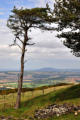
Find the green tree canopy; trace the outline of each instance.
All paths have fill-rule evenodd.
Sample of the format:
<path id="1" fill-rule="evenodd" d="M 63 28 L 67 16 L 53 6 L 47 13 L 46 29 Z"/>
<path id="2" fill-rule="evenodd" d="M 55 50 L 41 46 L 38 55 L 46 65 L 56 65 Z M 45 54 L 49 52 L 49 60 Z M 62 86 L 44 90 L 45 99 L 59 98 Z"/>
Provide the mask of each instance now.
<path id="1" fill-rule="evenodd" d="M 58 24 L 57 30 L 60 31 L 61 31 L 59 35 L 58 33 L 58 37 L 60 38 L 64 38 L 65 39 L 63 43 L 64 43 L 64 45 L 71 49 L 71 50 L 75 56 L 80 57 L 80 0 L 55 0 L 54 10 L 54 14 L 56 19 L 56 23 Z M 66 29 L 66 33 L 65 31 Z"/>
<path id="2" fill-rule="evenodd" d="M 26 9 L 20 8 L 22 9 L 17 9 L 15 6 L 14 9 L 12 11 L 13 14 L 9 16 L 8 23 L 8 27 L 13 31 L 16 38 L 18 39 L 19 36 L 23 36 L 25 31 L 29 30 L 31 28 L 39 28 L 43 30 L 50 30 L 54 28 L 51 27 L 46 25 L 48 25 L 52 23 L 52 17 L 50 13 L 49 15 L 50 11 L 49 7 L 45 8 L 40 8 Z"/>

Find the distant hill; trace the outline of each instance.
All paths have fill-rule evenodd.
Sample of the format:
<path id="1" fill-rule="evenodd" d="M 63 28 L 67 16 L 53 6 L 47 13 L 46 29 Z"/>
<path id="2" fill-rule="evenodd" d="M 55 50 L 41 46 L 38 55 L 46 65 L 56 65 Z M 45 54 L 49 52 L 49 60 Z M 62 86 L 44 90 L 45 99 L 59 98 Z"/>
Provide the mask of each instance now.
<path id="1" fill-rule="evenodd" d="M 80 72 L 80 69 L 62 69 L 58 68 L 60 69 L 56 68 L 41 68 L 33 71 L 42 72 Z"/>
<path id="2" fill-rule="evenodd" d="M 45 67 L 46 68 L 33 69 L 26 69 L 23 71 L 27 72 L 25 71 L 29 72 L 32 71 L 33 72 L 37 72 L 35 71 L 40 72 L 80 72 L 80 69 L 71 69 L 63 68 L 65 69 L 57 68 Z M 14 69 L 10 70 L 12 69 L 0 69 L 0 72 L 20 72 L 20 70 Z"/>
<path id="3" fill-rule="evenodd" d="M 42 68 L 35 71 L 42 72 L 56 72 L 60 71 L 60 69 L 52 68 Z"/>

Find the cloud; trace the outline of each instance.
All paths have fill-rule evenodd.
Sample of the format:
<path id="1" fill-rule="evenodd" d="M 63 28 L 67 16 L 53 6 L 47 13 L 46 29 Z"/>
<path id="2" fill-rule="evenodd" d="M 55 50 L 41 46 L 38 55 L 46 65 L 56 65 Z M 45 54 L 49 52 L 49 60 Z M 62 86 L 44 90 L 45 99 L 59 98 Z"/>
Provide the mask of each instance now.
<path id="1" fill-rule="evenodd" d="M 60 40 L 56 37 L 55 37 L 57 33 L 58 32 L 54 32 L 52 33 L 45 31 L 47 32 L 42 32 L 38 29 L 34 30 L 36 29 L 32 29 L 32 32 L 29 33 L 29 35 L 32 39 L 32 43 L 35 42 L 36 44 L 34 46 L 28 47 L 28 53 L 30 53 L 34 55 L 34 54 L 38 55 L 38 54 L 42 55 L 41 54 L 45 55 L 43 54 L 48 54 L 52 56 L 53 55 L 55 55 L 55 57 L 60 54 L 65 54 L 66 51 L 68 55 L 70 52 L 68 51 L 70 50 L 63 46 L 63 45 Z M 18 54 L 19 50 L 18 52 L 18 48 L 15 47 L 11 48 L 8 47 L 10 43 L 11 44 L 13 42 L 14 38 L 13 34 L 11 32 L 7 27 L 6 24 L 6 20 L 0 20 L 1 29 L 0 30 L 0 43 L 1 41 L 0 49 L 0 53 L 5 53 L 3 54 L 5 57 L 5 54 L 8 54 L 8 56 L 12 54 L 13 55 L 15 55 L 15 53 Z"/>
<path id="2" fill-rule="evenodd" d="M 62 42 L 56 37 L 57 33 L 58 32 L 53 31 L 52 33 L 47 31 L 45 32 L 41 31 L 38 29 L 32 29 L 32 32 L 28 32 L 30 33 L 28 35 L 32 38 L 31 42 L 35 42 L 36 44 L 33 46 L 26 48 L 28 49 L 28 53 L 26 53 L 26 55 L 25 59 L 28 59 L 28 64 L 27 62 L 28 67 L 32 68 L 32 66 L 35 67 L 39 67 L 43 66 L 45 67 L 50 65 L 51 66 L 55 65 L 55 67 L 61 66 L 60 67 L 62 66 L 60 65 L 67 67 L 71 66 L 74 67 L 79 67 L 79 58 L 77 58 L 70 53 L 70 50 L 64 46 Z M 20 51 L 17 47 L 14 47 L 10 48 L 9 45 L 10 44 L 13 42 L 14 38 L 13 34 L 12 33 L 8 28 L 6 25 L 6 21 L 7 20 L 3 19 L 1 20 L 0 21 L 0 27 L 1 25 L 0 34 L 0 64 L 1 68 L 9 67 L 10 68 L 17 68 L 19 66 L 20 56 L 21 56 Z M 74 61 L 75 63 L 75 65 L 71 63 L 73 62 L 70 61 Z M 3 62 L 4 64 L 1 63 Z M 66 62 L 68 63 L 65 63 Z"/>

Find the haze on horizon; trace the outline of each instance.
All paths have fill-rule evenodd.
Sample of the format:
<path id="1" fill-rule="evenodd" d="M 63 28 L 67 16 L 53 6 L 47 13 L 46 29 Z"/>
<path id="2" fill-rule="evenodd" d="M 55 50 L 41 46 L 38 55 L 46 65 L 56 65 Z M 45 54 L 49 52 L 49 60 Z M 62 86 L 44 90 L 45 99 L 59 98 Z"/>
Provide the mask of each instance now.
<path id="1" fill-rule="evenodd" d="M 41 32 L 41 31 L 37 29 L 37 30 L 32 29 L 32 32 L 28 34 L 32 37 L 32 40 L 36 43 L 34 46 L 28 47 L 28 53 L 26 53 L 26 58 L 27 62 L 25 65 L 25 69 L 36 69 L 49 67 L 54 68 L 58 68 L 65 69 L 63 68 L 72 69 L 79 69 L 80 67 L 80 58 L 78 58 L 73 55 L 72 54 L 69 49 L 65 47 L 61 41 L 61 40 L 56 37 L 57 34 L 58 33 L 53 31 L 52 33 L 48 32 Z M 12 10 L 14 5 L 15 5 L 20 8 L 22 6 L 27 8 L 38 7 L 45 7 L 47 1 L 52 8 L 53 2 L 53 0 L 36 0 L 36 2 L 33 0 L 4 0 L 0 0 L 0 28 L 1 26 L 0 33 L 0 70 L 19 70 L 20 68 L 20 51 L 15 47 L 10 48 L 9 45 L 10 44 L 13 42 L 14 37 L 10 30 L 8 29 L 6 25 L 7 21 L 8 18 L 11 13 L 11 9 Z"/>

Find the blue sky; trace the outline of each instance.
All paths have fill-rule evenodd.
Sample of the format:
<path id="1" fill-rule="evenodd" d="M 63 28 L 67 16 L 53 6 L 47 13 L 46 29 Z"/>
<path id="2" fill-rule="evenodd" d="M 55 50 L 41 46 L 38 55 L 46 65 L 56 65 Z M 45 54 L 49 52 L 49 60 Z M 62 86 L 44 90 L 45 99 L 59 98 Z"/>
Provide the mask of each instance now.
<path id="1" fill-rule="evenodd" d="M 74 68 L 79 69 L 80 67 L 80 58 L 78 58 L 73 55 L 72 54 L 69 49 L 65 47 L 61 41 L 61 40 L 56 37 L 57 33 L 58 32 L 49 33 L 51 32 L 42 32 L 39 30 L 32 30 L 31 34 L 30 32 L 29 35 L 29 36 L 33 38 L 32 41 L 34 41 L 36 44 L 34 46 L 30 47 L 28 47 L 28 52 L 25 57 L 28 61 L 25 65 L 25 69 L 36 69 L 44 67 L 62 68 L 67 68 L 67 69 L 71 68 L 76 69 Z M 13 34 L 12 33 L 8 28 L 6 25 L 9 14 L 11 14 L 11 11 L 13 8 L 15 4 L 18 7 L 25 7 L 29 8 L 36 7 L 43 7 L 46 5 L 47 1 L 52 8 L 54 0 L 51 0 L 16 0 L 0 0 L 0 70 L 7 69 L 16 69 L 14 70 L 20 69 L 20 51 L 15 47 L 11 48 L 10 49 L 9 44 L 11 44 L 14 38 Z"/>
<path id="2" fill-rule="evenodd" d="M 14 6 L 21 7 L 25 7 L 29 8 L 41 6 L 41 7 L 45 6 L 47 2 L 50 4 L 54 1 L 52 0 L 35 0 L 37 1 L 33 0 L 0 0 L 0 12 L 4 14 L 2 14 L 1 13 L 0 18 L 8 18 L 9 15 L 11 10 L 12 10 Z"/>
<path id="3" fill-rule="evenodd" d="M 2 14 L 1 13 L 0 18 L 8 18 L 10 12 L 14 6 L 19 6 L 17 7 L 24 6 L 28 8 L 35 7 L 35 2 L 30 0 L 0 0 L 0 11 Z"/>

